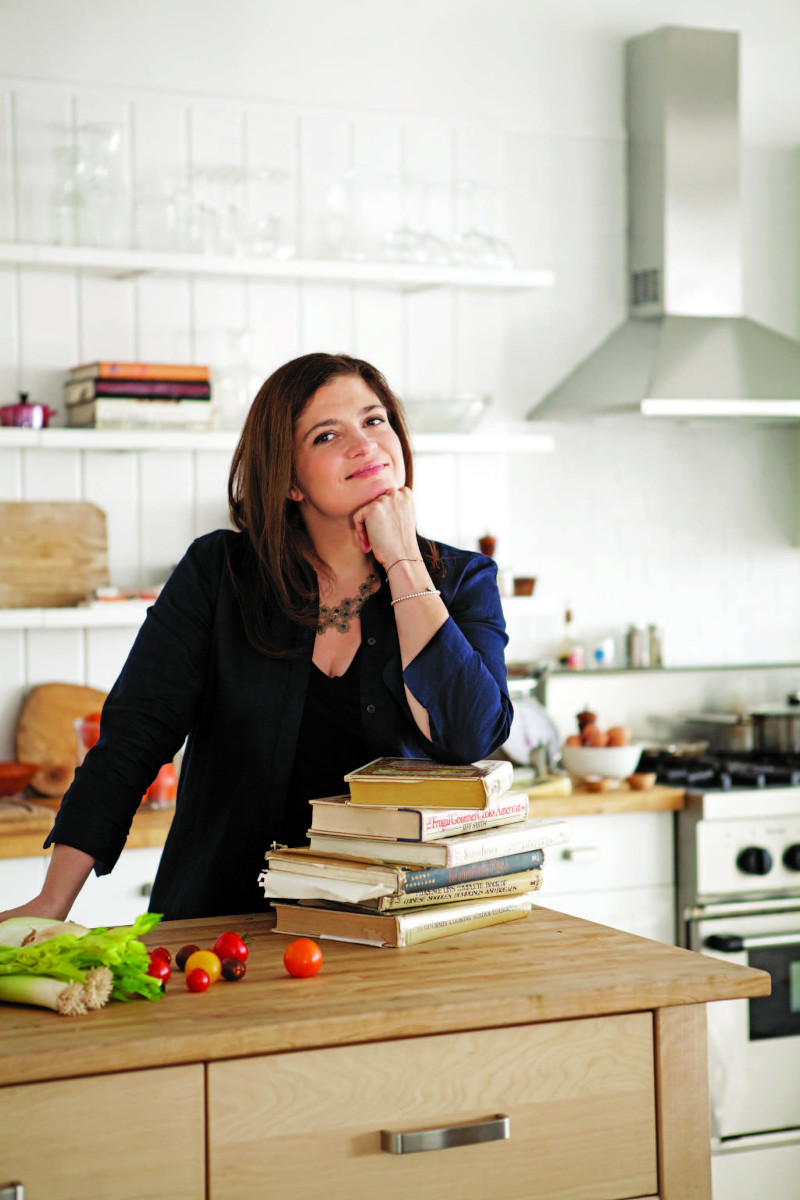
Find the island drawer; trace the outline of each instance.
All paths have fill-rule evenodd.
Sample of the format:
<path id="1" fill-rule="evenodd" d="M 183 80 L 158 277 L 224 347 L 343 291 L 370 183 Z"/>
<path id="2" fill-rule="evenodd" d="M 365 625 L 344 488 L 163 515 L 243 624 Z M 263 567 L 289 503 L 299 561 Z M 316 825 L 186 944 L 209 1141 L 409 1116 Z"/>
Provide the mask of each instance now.
<path id="1" fill-rule="evenodd" d="M 330 1200 L 377 1195 L 383 1200 L 439 1200 L 456 1184 L 460 1200 L 480 1200 L 499 1194 L 506 1200 L 609 1200 L 657 1193 L 656 1128 L 652 1015 L 630 1014 L 305 1051 L 208 1064 L 209 1194 L 211 1200 L 239 1200 L 269 1194 L 272 1200 Z M 381 1149 L 381 1131 L 403 1132 L 484 1122 L 502 1113 L 510 1119 L 510 1138 L 428 1152 L 395 1154 Z"/>
<path id="2" fill-rule="evenodd" d="M 2 1087 L 0 1091 L 0 1188 L 15 1182 L 23 1185 L 25 1200 L 77 1200 L 89 1197 L 115 1200 L 198 1200 L 205 1195 L 204 1081 L 202 1064 Z"/>

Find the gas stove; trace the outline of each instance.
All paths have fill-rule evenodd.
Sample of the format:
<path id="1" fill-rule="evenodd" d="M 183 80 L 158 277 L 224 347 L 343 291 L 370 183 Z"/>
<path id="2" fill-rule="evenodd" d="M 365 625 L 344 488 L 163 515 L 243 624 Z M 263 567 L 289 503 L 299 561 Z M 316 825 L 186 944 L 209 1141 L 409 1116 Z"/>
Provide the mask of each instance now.
<path id="1" fill-rule="evenodd" d="M 708 752 L 700 756 L 677 757 L 666 752 L 645 750 L 637 769 L 641 772 L 656 772 L 657 783 L 694 790 L 716 790 L 780 788 L 800 787 L 800 755 L 771 753 L 756 751 L 738 753 Z"/>

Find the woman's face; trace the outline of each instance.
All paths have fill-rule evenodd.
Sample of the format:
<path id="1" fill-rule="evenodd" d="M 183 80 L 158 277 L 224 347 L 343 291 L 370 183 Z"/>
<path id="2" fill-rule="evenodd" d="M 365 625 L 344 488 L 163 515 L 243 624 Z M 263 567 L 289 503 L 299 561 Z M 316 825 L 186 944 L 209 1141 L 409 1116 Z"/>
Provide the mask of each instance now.
<path id="1" fill-rule="evenodd" d="M 359 376 L 337 376 L 316 391 L 296 422 L 293 441 L 295 473 L 295 482 L 288 497 L 302 503 L 307 518 L 314 513 L 326 518 L 348 517 L 364 505 L 384 493 L 405 486 L 405 470 L 400 440 L 389 424 L 387 411 L 377 396 Z"/>

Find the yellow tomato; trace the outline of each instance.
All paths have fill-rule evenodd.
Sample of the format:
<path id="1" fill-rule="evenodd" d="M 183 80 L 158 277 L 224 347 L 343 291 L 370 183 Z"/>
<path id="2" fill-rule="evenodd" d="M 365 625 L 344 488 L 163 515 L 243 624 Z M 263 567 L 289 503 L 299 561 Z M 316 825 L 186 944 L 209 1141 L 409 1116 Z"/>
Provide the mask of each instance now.
<path id="1" fill-rule="evenodd" d="M 219 979 L 221 972 L 221 960 L 212 950 L 195 950 L 186 961 L 184 969 L 187 978 L 194 969 L 201 968 L 208 974 L 209 982 L 213 984 Z"/>

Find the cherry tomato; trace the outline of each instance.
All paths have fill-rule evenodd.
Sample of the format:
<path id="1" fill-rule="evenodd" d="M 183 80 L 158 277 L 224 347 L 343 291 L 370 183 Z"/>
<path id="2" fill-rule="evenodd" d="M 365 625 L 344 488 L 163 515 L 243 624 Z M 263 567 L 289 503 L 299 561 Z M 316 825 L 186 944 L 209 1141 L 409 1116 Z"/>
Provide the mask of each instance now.
<path id="1" fill-rule="evenodd" d="M 160 946 L 151 951 L 151 956 L 156 955 L 166 960 L 166 962 L 171 964 L 172 960 L 172 956 L 169 950 L 162 946 Z"/>
<path id="2" fill-rule="evenodd" d="M 222 977 L 228 981 L 236 981 L 243 977 L 246 971 L 245 963 L 240 959 L 233 957 L 227 957 L 222 959 L 221 964 Z"/>
<path id="3" fill-rule="evenodd" d="M 187 960 L 195 951 L 199 950 L 199 947 L 195 944 L 186 944 L 177 953 L 175 960 L 178 968 L 183 971 Z"/>
<path id="4" fill-rule="evenodd" d="M 304 978 L 312 976 L 318 972 L 321 967 L 323 958 L 321 948 L 312 940 L 305 937 L 292 941 L 286 949 L 283 960 L 285 968 L 292 976 Z"/>
<path id="5" fill-rule="evenodd" d="M 244 940 L 237 932 L 226 932 L 219 936 L 214 944 L 213 949 L 220 959 L 231 958 L 238 959 L 243 962 L 247 960 L 249 952 L 248 947 Z"/>
<path id="6" fill-rule="evenodd" d="M 219 979 L 221 972 L 221 962 L 218 956 L 211 950 L 195 950 L 189 957 L 184 965 L 187 976 L 196 969 L 200 968 L 207 973 L 210 983 L 214 983 Z"/>
<path id="7" fill-rule="evenodd" d="M 171 975 L 171 967 L 169 962 L 156 952 L 150 953 L 150 959 L 146 974 L 161 981 L 163 986 L 167 983 Z"/>
<path id="8" fill-rule="evenodd" d="M 211 982 L 208 973 L 203 969 L 199 967 L 186 974 L 186 985 L 188 990 L 192 992 L 203 992 L 207 990 Z"/>

